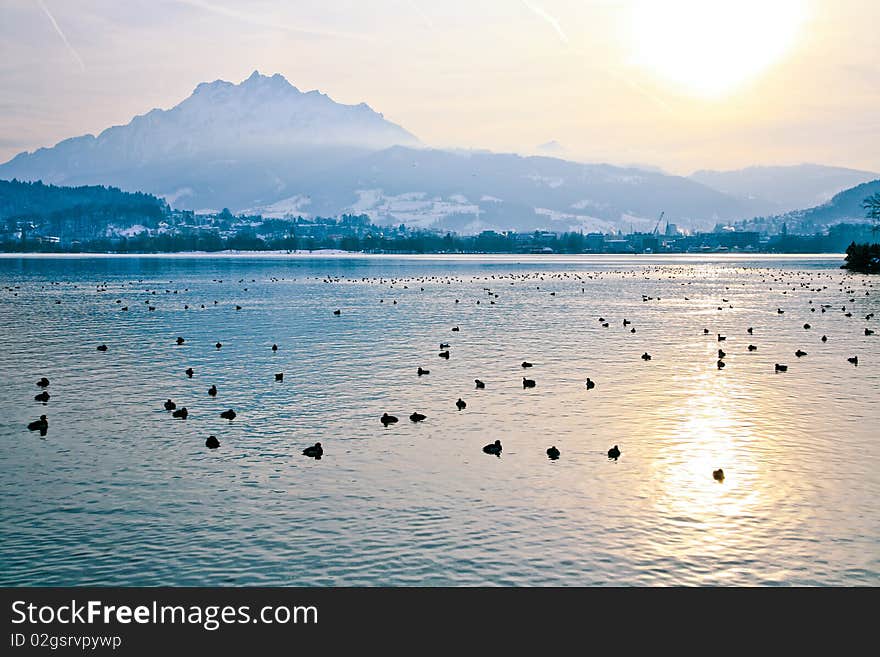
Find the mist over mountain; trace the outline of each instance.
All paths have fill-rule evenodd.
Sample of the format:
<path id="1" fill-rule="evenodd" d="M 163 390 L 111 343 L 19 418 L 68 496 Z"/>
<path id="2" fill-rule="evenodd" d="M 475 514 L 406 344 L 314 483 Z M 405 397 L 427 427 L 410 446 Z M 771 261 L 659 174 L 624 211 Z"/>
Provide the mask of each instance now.
<path id="1" fill-rule="evenodd" d="M 826 202 L 839 192 L 864 182 L 879 178 L 880 174 L 852 169 L 811 164 L 803 164 L 791 166 L 755 166 L 733 171 L 720 171 L 704 170 L 693 173 L 690 178 L 702 184 L 750 203 L 756 210 L 757 214 L 775 214 L 816 206 Z"/>
<path id="2" fill-rule="evenodd" d="M 744 219 L 796 203 L 796 199 L 820 195 L 865 172 L 814 166 L 748 169 L 741 172 L 698 172 L 688 179 L 647 168 L 577 163 L 556 157 L 427 148 L 412 134 L 363 104 L 344 106 L 318 91 L 302 92 L 280 75 L 265 76 L 255 72 L 239 84 L 219 80 L 198 85 L 191 96 L 169 110 L 154 109 L 125 125 L 110 127 L 97 136 L 83 135 L 31 153 L 22 153 L 0 167 L 0 178 L 68 185 L 111 185 L 127 191 L 142 191 L 160 196 L 175 208 L 260 213 L 268 217 L 367 214 L 377 223 L 395 223 L 470 233 L 487 229 L 616 231 L 652 230 L 661 211 L 667 220 L 685 228 L 708 229 L 717 222 Z M 562 148 L 556 141 L 541 146 L 550 152 Z"/>

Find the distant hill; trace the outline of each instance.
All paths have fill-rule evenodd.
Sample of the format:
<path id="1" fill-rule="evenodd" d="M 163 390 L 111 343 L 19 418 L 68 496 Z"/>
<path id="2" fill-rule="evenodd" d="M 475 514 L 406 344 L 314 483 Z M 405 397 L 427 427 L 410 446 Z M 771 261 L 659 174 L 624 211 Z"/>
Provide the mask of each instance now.
<path id="1" fill-rule="evenodd" d="M 22 226 L 32 226 L 43 235 L 71 239 L 81 239 L 103 236 L 109 226 L 131 227 L 140 226 L 155 228 L 166 215 L 167 205 L 163 200 L 149 194 L 124 192 L 116 188 L 99 186 L 61 187 L 35 182 L 8 181 L 0 180 L 0 226 L 6 233 L 14 233 Z"/>
<path id="2" fill-rule="evenodd" d="M 772 233 L 778 232 L 784 223 L 788 233 L 809 234 L 823 231 L 831 226 L 842 223 L 867 223 L 866 213 L 862 205 L 864 199 L 880 191 L 880 178 L 867 183 L 863 183 L 834 195 L 828 202 L 811 208 L 765 217 L 757 217 L 744 223 L 753 229 L 766 231 Z"/>
<path id="3" fill-rule="evenodd" d="M 826 202 L 838 192 L 880 177 L 878 173 L 812 164 L 803 164 L 792 166 L 757 166 L 731 171 L 698 171 L 689 176 L 692 180 L 750 203 L 757 214 L 766 215 L 777 214 L 799 209 L 812 207 Z"/>

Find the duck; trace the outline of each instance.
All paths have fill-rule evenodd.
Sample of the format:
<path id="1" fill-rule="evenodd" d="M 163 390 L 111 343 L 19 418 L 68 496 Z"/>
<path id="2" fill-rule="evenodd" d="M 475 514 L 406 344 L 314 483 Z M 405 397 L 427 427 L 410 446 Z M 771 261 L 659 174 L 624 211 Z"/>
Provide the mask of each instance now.
<path id="1" fill-rule="evenodd" d="M 48 426 L 48 421 L 46 415 L 41 415 L 39 419 L 31 422 L 27 426 L 28 430 L 33 431 L 39 431 L 43 432 L 47 430 Z"/>
<path id="2" fill-rule="evenodd" d="M 596 383 L 589 378 L 587 378 L 586 381 L 586 388 L 589 390 L 595 388 Z"/>
<path id="3" fill-rule="evenodd" d="M 720 482 L 724 480 L 725 477 L 723 469 L 718 469 L 713 471 L 713 477 L 715 480 Z"/>
<path id="4" fill-rule="evenodd" d="M 788 368 L 787 365 L 780 364 L 776 363 L 775 366 L 775 371 L 778 372 L 786 372 Z"/>
<path id="5" fill-rule="evenodd" d="M 536 381 L 523 377 L 523 382 L 522 380 L 523 388 L 534 388 L 536 385 Z"/>
<path id="6" fill-rule="evenodd" d="M 457 326 L 456 326 L 451 329 L 454 332 L 459 332 L 460 330 L 461 329 Z"/>
<path id="7" fill-rule="evenodd" d="M 866 328 L 864 330 L 864 334 L 865 336 L 869 336 L 874 334 L 874 330 L 873 330 Z"/>
<path id="8" fill-rule="evenodd" d="M 176 410 L 172 413 L 172 417 L 186 420 L 185 419 L 188 417 L 188 411 L 186 407 L 181 408 Z"/>
<path id="9" fill-rule="evenodd" d="M 753 327 L 749 327 L 747 330 L 747 333 L 751 335 L 752 333 L 753 335 Z"/>
<path id="10" fill-rule="evenodd" d="M 726 353 L 721 349 L 719 349 L 718 352 L 718 358 L 721 359 L 725 358 L 726 357 Z"/>
<path id="11" fill-rule="evenodd" d="M 552 460 L 557 460 L 560 455 L 560 451 L 554 446 L 552 446 L 546 450 L 547 456 Z"/>
<path id="12" fill-rule="evenodd" d="M 485 388 L 485 384 L 483 381 L 479 379 L 475 379 L 475 385 L 476 389 L 483 389 Z"/>
<path id="13" fill-rule="evenodd" d="M 36 385 L 41 388 L 45 388 L 49 386 L 50 384 L 49 379 L 45 377 L 43 377 L 38 381 L 37 381 Z"/>
<path id="14" fill-rule="evenodd" d="M 276 373 L 274 376 L 274 380 L 277 382 L 282 382 L 284 377 L 284 373 Z"/>
<path id="15" fill-rule="evenodd" d="M 185 340 L 183 337 L 177 337 L 176 341 L 177 345 L 181 345 L 184 344 Z"/>
<path id="16" fill-rule="evenodd" d="M 410 416 L 409 418 L 412 422 L 416 423 L 425 420 L 427 416 L 423 414 L 417 412 L 413 412 Z"/>
<path id="17" fill-rule="evenodd" d="M 857 366 L 859 361 L 857 355 L 853 357 L 847 358 L 847 361 L 852 364 L 856 366 Z"/>
<path id="18" fill-rule="evenodd" d="M 823 335 L 821 339 L 821 340 L 824 344 L 828 340 L 827 335 Z"/>
<path id="19" fill-rule="evenodd" d="M 748 351 L 752 352 L 757 350 L 757 346 L 751 344 L 747 346 L 748 350 Z"/>
<path id="20" fill-rule="evenodd" d="M 333 311 L 333 313 L 336 317 L 337 316 L 341 315 L 341 310 L 339 309 L 337 309 Z"/>
<path id="21" fill-rule="evenodd" d="M 208 394 L 214 398 L 217 394 L 217 389 L 215 385 L 212 385 L 208 390 Z"/>
<path id="22" fill-rule="evenodd" d="M 803 326 L 804 329 L 807 330 L 811 329 L 811 325 L 809 323 L 805 323 Z"/>
<path id="23" fill-rule="evenodd" d="M 726 336 L 724 336 L 721 334 L 717 334 L 717 341 L 722 341 L 726 340 Z"/>
<path id="24" fill-rule="evenodd" d="M 723 369 L 726 365 L 723 360 L 719 359 L 717 361 L 717 369 Z"/>
<path id="25" fill-rule="evenodd" d="M 439 357 L 444 358 L 448 360 L 450 356 L 450 352 L 448 350 L 446 351 L 440 352 L 438 355 Z"/>
<path id="26" fill-rule="evenodd" d="M 390 424 L 396 423 L 399 421 L 397 417 L 390 415 L 386 411 L 383 415 L 380 420 L 386 427 Z"/>
<path id="27" fill-rule="evenodd" d="M 807 352 L 804 351 L 800 349 L 799 349 L 795 352 L 795 356 L 799 358 L 803 357 L 803 356 L 807 355 Z"/>
<path id="28" fill-rule="evenodd" d="M 642 359 L 646 361 L 650 361 L 652 358 L 650 354 L 646 352 L 641 356 Z"/>
<path id="29" fill-rule="evenodd" d="M 448 349 L 450 348 L 450 344 L 445 342 L 441 342 L 439 348 L 441 350 Z"/>
<path id="30" fill-rule="evenodd" d="M 708 328 L 704 328 L 703 330 L 703 334 L 706 335 L 708 335 L 710 331 L 709 330 Z"/>
<path id="31" fill-rule="evenodd" d="M 220 413 L 220 417 L 227 419 L 231 421 L 234 420 L 237 414 L 233 409 L 229 409 Z"/>
<path id="32" fill-rule="evenodd" d="M 620 448 L 616 445 L 607 451 L 608 459 L 612 459 L 616 460 L 620 457 L 621 453 Z"/>
<path id="33" fill-rule="evenodd" d="M 194 371 L 192 367 L 188 368 L 187 369 L 185 372 L 188 378 L 192 378 L 194 373 Z"/>
<path id="34" fill-rule="evenodd" d="M 205 444 L 207 448 L 212 449 L 216 449 L 220 447 L 220 444 L 218 440 L 215 435 L 210 435 L 206 440 Z"/>
<path id="35" fill-rule="evenodd" d="M 170 399 L 168 399 L 164 404 L 165 411 L 166 410 L 172 411 L 176 409 L 176 403 L 174 402 Z"/>
<path id="36" fill-rule="evenodd" d="M 459 398 L 456 403 L 456 405 L 459 411 L 465 409 L 467 405 L 466 402 Z"/>
<path id="37" fill-rule="evenodd" d="M 34 396 L 35 401 L 44 403 L 48 402 L 50 398 L 50 394 L 45 390 L 40 393 Z"/>
<path id="38" fill-rule="evenodd" d="M 222 343 L 218 341 L 215 345 L 215 348 L 219 350 L 222 346 Z"/>
<path id="39" fill-rule="evenodd" d="M 421 376 L 430 374 L 430 371 L 422 368 L 423 367 L 418 367 L 418 368 L 417 372 L 418 376 Z"/>
<path id="40" fill-rule="evenodd" d="M 96 350 L 98 351 L 105 352 L 109 349 L 108 348 L 106 344 L 102 344 L 98 346 L 97 346 Z"/>
<path id="41" fill-rule="evenodd" d="M 323 450 L 322 446 L 320 442 L 316 442 L 315 445 L 306 448 L 302 450 L 302 454 L 309 457 L 317 459 L 321 458 L 323 454 Z"/>
<path id="42" fill-rule="evenodd" d="M 529 368 L 533 367 L 533 364 L 527 361 L 523 361 L 521 365 L 522 368 Z"/>
<path id="43" fill-rule="evenodd" d="M 502 450 L 501 440 L 496 440 L 495 442 L 484 446 L 483 451 L 488 454 L 492 454 L 500 457 Z"/>
<path id="44" fill-rule="evenodd" d="M 271 348 L 273 352 L 277 352 L 278 348 L 278 346 L 277 344 L 273 344 Z"/>

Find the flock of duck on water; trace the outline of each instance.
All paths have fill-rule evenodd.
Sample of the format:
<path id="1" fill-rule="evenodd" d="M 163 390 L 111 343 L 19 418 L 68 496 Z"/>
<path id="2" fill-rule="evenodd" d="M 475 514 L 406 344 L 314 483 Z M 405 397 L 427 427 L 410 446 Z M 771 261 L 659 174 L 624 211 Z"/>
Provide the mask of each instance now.
<path id="1" fill-rule="evenodd" d="M 357 279 L 336 276 L 312 277 L 325 283 L 354 282 L 388 284 L 391 288 L 408 289 L 410 284 L 422 284 L 421 291 L 425 291 L 424 284 L 435 283 L 450 285 L 454 282 L 462 282 L 461 278 L 450 276 L 398 277 L 364 277 Z M 500 284 L 507 278 L 512 286 L 517 282 L 542 281 L 548 279 L 598 279 L 602 277 L 602 272 L 586 273 L 555 273 L 513 274 L 484 276 L 482 280 L 491 280 Z M 830 273 L 814 272 L 816 278 L 829 277 L 828 283 L 840 286 L 839 291 L 849 296 L 849 303 L 855 303 L 856 290 L 846 278 L 836 282 Z M 164 401 L 164 408 L 174 418 L 185 420 L 189 414 L 186 406 L 179 406 L 171 398 Z M 640 271 L 620 272 L 608 272 L 633 276 L 644 275 L 648 273 L 661 273 L 672 279 L 675 272 L 669 268 L 655 267 Z M 43 376 L 35 383 L 42 391 L 33 398 L 45 405 L 49 403 L 50 395 L 47 389 L 50 385 L 49 379 Z M 30 422 L 27 428 L 46 436 L 48 429 L 48 417 L 44 414 L 37 420 Z M 807 281 L 797 281 L 800 287 L 820 294 L 828 290 L 828 284 L 823 285 L 811 278 Z M 302 450 L 304 456 L 320 460 L 324 452 L 321 441 Z M 500 457 L 503 450 L 502 442 L 497 439 L 481 448 L 484 453 Z M 831 303 L 814 304 L 812 298 L 808 304 L 810 312 L 825 313 L 833 308 Z M 399 418 L 386 412 L 379 418 L 384 427 L 400 422 Z M 446 360 L 450 358 L 451 343 L 441 342 L 439 346 L 439 357 Z M 776 272 L 776 276 L 770 276 L 772 282 L 783 286 L 790 283 L 785 273 Z M 722 348 L 718 348 L 716 366 L 720 370 L 726 366 L 725 359 L 728 355 Z M 560 459 L 561 452 L 554 444 L 546 449 L 547 457 L 552 460 Z M 204 444 L 211 450 L 221 447 L 216 435 L 209 435 Z M 618 460 L 622 452 L 617 444 L 606 451 L 609 459 Z M 484 287 L 483 291 L 488 293 L 489 304 L 495 304 L 500 295 L 490 287 Z M 230 408 L 220 413 L 220 417 L 232 422 L 237 416 L 236 410 Z M 524 389 L 535 388 L 538 382 L 523 375 L 521 384 Z M 427 416 L 416 411 L 409 416 L 410 421 L 415 424 L 426 420 Z M 621 325 L 632 333 L 637 332 L 630 319 L 624 318 Z M 774 363 L 774 373 L 788 372 L 788 364 Z M 460 396 L 455 404 L 459 412 L 467 409 L 467 403 Z M 844 304 L 839 308 L 846 318 L 854 317 L 852 311 Z M 724 473 L 721 468 L 712 472 L 715 481 L 723 481 Z M 486 389 L 486 383 L 480 379 L 474 379 L 475 389 Z M 587 376 L 585 383 L 586 390 L 596 388 L 596 383 Z M 416 372 L 418 377 L 429 375 L 429 370 L 419 366 Z M 793 354 L 798 359 L 808 356 L 807 352 L 799 348 Z M 207 391 L 208 396 L 216 397 L 219 391 L 213 384 Z M 858 355 L 846 358 L 854 367 L 859 365 Z M 601 327 L 609 328 L 610 323 L 604 317 L 598 317 Z M 274 374 L 275 382 L 283 382 L 284 376 L 282 371 Z M 98 352 L 107 352 L 109 348 L 105 343 L 95 347 Z M 643 361 L 652 361 L 651 353 L 645 352 L 640 356 Z M 642 295 L 642 302 L 661 300 L 652 296 Z M 525 370 L 533 367 L 533 363 L 524 360 L 520 365 Z M 728 339 L 724 334 L 716 333 L 716 340 L 720 343 Z M 191 379 L 195 372 L 191 366 L 183 372 Z M 759 350 L 755 344 L 749 344 L 746 350 L 750 353 Z M 109 290 L 107 284 L 100 284 L 96 287 L 99 292 Z M 121 311 L 127 311 L 129 306 L 122 306 L 122 299 L 116 299 Z M 155 311 L 155 303 L 147 300 L 148 311 Z M 864 336 L 874 335 L 874 330 L 864 327 Z M 183 345 L 186 338 L 176 337 L 176 345 Z M 746 327 L 746 333 L 750 336 L 754 335 L 754 327 Z M 875 313 L 871 312 L 864 316 L 866 321 L 873 319 Z M 722 297 L 722 302 L 733 308 L 729 298 Z M 337 317 L 342 315 L 342 309 L 335 309 L 332 314 Z M 803 323 L 803 329 L 808 332 L 812 327 L 810 323 Z M 712 333 L 708 328 L 703 328 L 701 333 L 705 336 Z M 874 287 L 872 283 L 866 281 L 861 284 L 866 288 Z M 166 294 L 177 294 L 178 290 L 165 289 Z M 216 351 L 223 347 L 220 341 L 213 345 Z M 820 343 L 828 342 L 827 335 L 821 335 Z M 782 316 L 786 311 L 780 307 L 775 312 Z M 277 344 L 272 344 L 272 352 L 277 352 L 279 348 Z M 286 279 L 273 277 L 269 281 L 278 282 Z M 460 326 L 454 326 L 451 330 L 456 333 L 460 332 Z M 778 290 L 785 295 L 793 288 Z M 153 296 L 158 291 L 147 289 Z M 870 292 L 866 289 L 863 294 L 870 297 Z M 191 306 L 184 304 L 184 310 L 189 310 Z M 581 293 L 586 293 L 586 288 L 581 286 Z M 236 310 L 242 310 L 242 306 L 235 305 Z M 684 301 L 690 301 L 689 296 L 684 296 Z M 223 283 L 222 278 L 212 282 Z M 719 305 L 716 310 L 723 310 L 723 306 Z M 555 290 L 549 295 L 557 296 Z M 383 297 L 379 303 L 386 303 Z M 398 305 L 395 298 L 392 305 Z M 480 277 L 472 277 L 472 282 Z M 767 276 L 761 282 L 767 282 Z M 455 299 L 457 305 L 461 299 Z M 61 285 L 56 282 L 51 285 Z"/>

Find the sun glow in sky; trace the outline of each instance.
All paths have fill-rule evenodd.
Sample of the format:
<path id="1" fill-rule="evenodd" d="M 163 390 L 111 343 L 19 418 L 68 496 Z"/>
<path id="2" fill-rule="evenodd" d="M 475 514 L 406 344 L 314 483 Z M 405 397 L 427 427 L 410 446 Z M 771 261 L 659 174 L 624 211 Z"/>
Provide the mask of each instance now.
<path id="1" fill-rule="evenodd" d="M 880 42 L 875 31 L 880 17 L 879 0 L 413 0 L 324 0 L 125 0 L 0 0 L 0 160 L 71 137 L 125 123 L 155 107 L 168 109 L 188 96 L 200 82 L 222 79 L 238 83 L 256 69 L 266 74 L 280 73 L 301 90 L 317 89 L 344 104 L 366 103 L 431 145 L 535 154 L 539 145 L 557 141 L 561 157 L 585 161 L 659 166 L 669 172 L 687 174 L 697 169 L 812 162 L 880 171 Z"/>
<path id="2" fill-rule="evenodd" d="M 710 98 L 724 96 L 759 75 L 786 55 L 795 43 L 805 20 L 807 8 L 802 0 L 645 0 L 632 5 L 629 26 L 631 30 L 633 62 L 650 70 L 690 94 Z"/>

